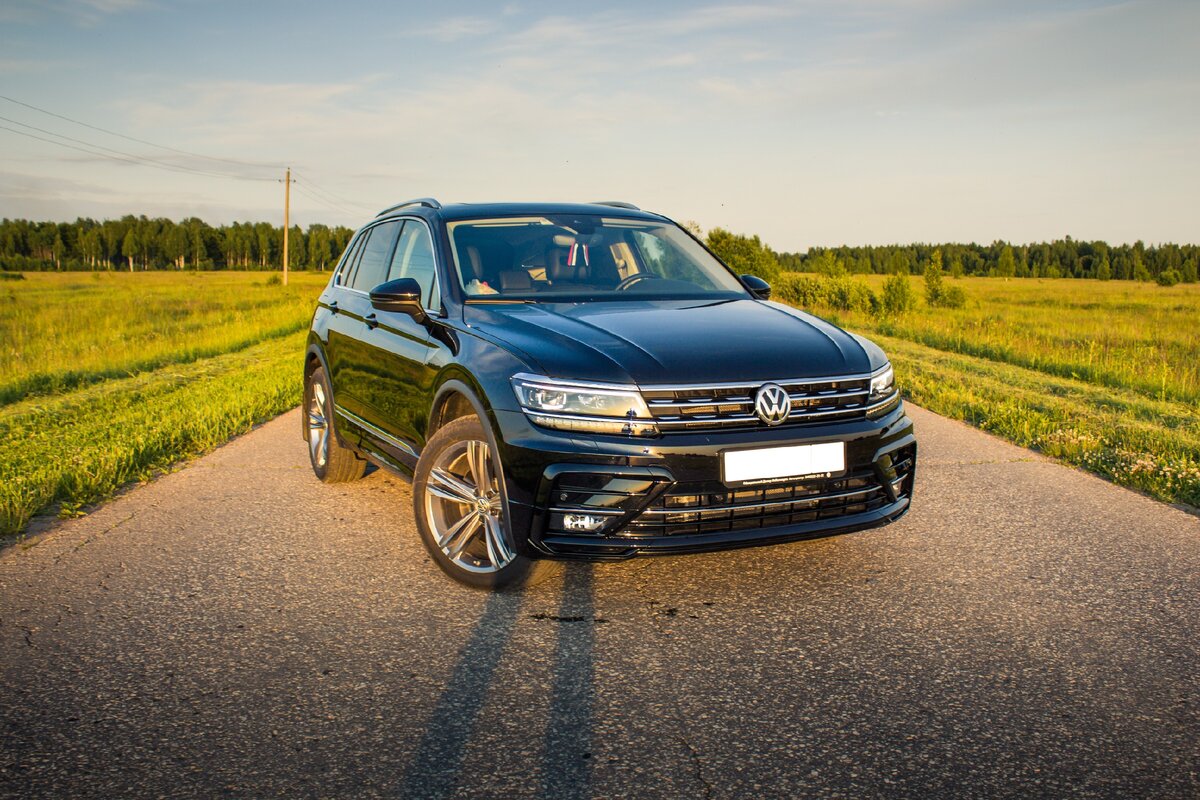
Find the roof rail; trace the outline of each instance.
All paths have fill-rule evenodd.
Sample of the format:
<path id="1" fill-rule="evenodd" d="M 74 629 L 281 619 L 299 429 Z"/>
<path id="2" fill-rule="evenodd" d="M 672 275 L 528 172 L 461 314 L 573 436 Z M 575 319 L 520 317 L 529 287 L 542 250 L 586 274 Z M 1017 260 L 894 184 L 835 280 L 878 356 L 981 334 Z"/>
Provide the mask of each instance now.
<path id="1" fill-rule="evenodd" d="M 593 201 L 591 205 L 601 205 L 621 208 L 633 210 L 641 210 L 640 208 L 630 203 L 619 201 Z"/>
<path id="2" fill-rule="evenodd" d="M 430 197 L 425 197 L 406 201 L 387 208 L 377 214 L 377 218 L 403 208 L 416 205 L 440 210 L 442 206 L 438 200 Z"/>

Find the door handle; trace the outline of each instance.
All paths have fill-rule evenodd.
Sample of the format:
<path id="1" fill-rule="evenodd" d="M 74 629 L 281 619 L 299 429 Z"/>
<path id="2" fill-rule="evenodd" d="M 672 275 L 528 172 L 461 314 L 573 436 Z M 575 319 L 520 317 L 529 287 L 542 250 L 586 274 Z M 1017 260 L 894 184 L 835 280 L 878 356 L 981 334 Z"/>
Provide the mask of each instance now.
<path id="1" fill-rule="evenodd" d="M 379 323 L 376 314 L 370 312 L 363 320 L 369 329 L 373 329 L 377 327 Z"/>
<path id="2" fill-rule="evenodd" d="M 331 313 L 336 315 L 339 311 L 338 302 L 336 300 L 328 302 L 328 307 Z"/>

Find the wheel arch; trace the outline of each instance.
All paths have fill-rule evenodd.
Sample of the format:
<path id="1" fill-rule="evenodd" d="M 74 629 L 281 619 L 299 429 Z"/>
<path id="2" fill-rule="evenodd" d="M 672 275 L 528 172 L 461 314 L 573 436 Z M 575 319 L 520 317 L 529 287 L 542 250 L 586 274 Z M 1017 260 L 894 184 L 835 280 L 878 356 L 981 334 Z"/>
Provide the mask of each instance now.
<path id="1" fill-rule="evenodd" d="M 490 405 L 485 401 L 486 395 L 476 381 L 466 373 L 455 370 L 443 379 L 435 392 L 426 432 L 426 440 L 446 424 L 455 419 L 472 414 L 477 416 L 494 435 L 494 428 L 490 413 Z"/>

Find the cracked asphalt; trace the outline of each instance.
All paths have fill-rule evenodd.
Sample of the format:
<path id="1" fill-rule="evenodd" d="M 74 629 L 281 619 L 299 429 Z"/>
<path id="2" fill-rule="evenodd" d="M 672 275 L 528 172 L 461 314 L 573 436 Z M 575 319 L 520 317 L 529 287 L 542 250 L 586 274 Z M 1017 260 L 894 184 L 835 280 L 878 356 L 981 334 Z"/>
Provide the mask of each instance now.
<path id="1" fill-rule="evenodd" d="M 1047 460 L 958 423 L 913 408 L 921 449 L 915 506 L 907 518 L 885 529 L 784 546 L 603 565 L 574 564 L 523 595 L 490 595 L 459 588 L 441 575 L 420 549 L 406 484 L 377 471 L 358 484 L 324 487 L 310 473 L 293 411 L 182 469 L 57 528 L 32 546 L 0 552 L 0 795 L 8 797 L 1108 797 L 1200 797 L 1200 519 Z"/>

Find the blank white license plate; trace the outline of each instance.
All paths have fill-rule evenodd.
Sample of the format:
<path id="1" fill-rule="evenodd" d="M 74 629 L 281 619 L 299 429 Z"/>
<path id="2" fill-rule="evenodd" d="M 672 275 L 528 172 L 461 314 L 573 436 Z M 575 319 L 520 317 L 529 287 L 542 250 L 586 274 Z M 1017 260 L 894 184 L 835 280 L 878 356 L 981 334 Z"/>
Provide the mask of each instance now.
<path id="1" fill-rule="evenodd" d="M 830 476 L 845 471 L 845 442 L 826 443 L 722 452 L 722 480 L 727 484 L 749 484 L 775 482 L 785 479 L 818 476 Z"/>

